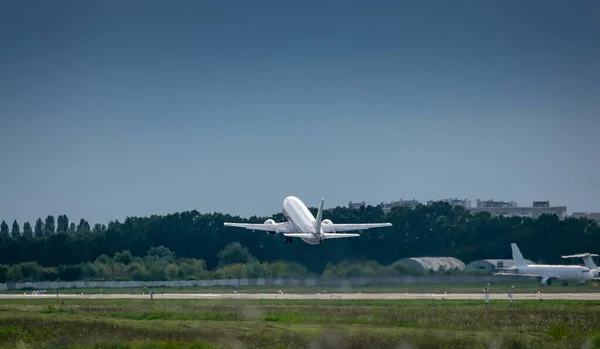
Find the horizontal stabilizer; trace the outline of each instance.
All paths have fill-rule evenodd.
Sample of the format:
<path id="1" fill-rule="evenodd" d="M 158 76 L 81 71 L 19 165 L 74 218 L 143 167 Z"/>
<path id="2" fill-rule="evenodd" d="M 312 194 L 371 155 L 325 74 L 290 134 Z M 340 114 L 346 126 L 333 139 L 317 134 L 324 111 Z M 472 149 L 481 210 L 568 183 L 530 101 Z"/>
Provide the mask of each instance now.
<path id="1" fill-rule="evenodd" d="M 283 233 L 294 231 L 293 227 L 288 221 L 284 222 L 271 224 L 261 224 L 239 223 L 233 223 L 225 222 L 223 226 L 243 228 L 251 230 L 257 230 L 270 232 Z"/>
<path id="2" fill-rule="evenodd" d="M 290 237 L 307 238 L 315 238 L 315 235 L 310 233 L 284 233 L 283 235 L 286 237 Z"/>
<path id="3" fill-rule="evenodd" d="M 333 224 L 322 224 L 321 226 L 323 233 L 329 233 L 347 231 L 352 231 L 365 230 L 375 228 L 390 227 L 393 225 L 390 223 L 372 223 L 350 224 L 339 224 L 335 223 Z"/>
<path id="4" fill-rule="evenodd" d="M 578 254 L 568 255 L 562 256 L 562 258 L 577 258 L 592 257 L 596 257 L 600 256 L 598 254 L 586 253 L 580 253 L 582 254 Z"/>
<path id="5" fill-rule="evenodd" d="M 360 234 L 354 233 L 349 233 L 351 234 L 345 233 L 324 233 L 323 236 L 324 239 L 344 238 L 352 237 L 356 237 L 360 236 Z"/>
<path id="6" fill-rule="evenodd" d="M 360 236 L 360 234 L 336 233 L 324 233 L 323 236 L 324 239 L 343 238 L 356 237 Z M 313 239 L 317 237 L 313 234 L 309 233 L 284 233 L 283 235 L 286 237 L 310 238 Z"/>

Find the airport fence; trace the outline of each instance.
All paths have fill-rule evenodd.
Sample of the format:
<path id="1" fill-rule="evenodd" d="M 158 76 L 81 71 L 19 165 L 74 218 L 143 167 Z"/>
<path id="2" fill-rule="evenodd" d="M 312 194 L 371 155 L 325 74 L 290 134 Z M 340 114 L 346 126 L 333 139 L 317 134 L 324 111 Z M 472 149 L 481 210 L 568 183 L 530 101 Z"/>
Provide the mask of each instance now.
<path id="1" fill-rule="evenodd" d="M 246 278 L 228 279 L 164 281 L 98 281 L 48 282 L 34 282 L 0 283 L 0 291 L 15 290 L 39 290 L 81 288 L 133 288 L 156 287 L 200 288 L 224 286 L 229 287 L 268 286 L 293 286 L 316 287 L 346 287 L 350 288 L 354 286 L 384 286 L 410 284 L 483 284 L 488 282 L 497 283 L 519 283 L 530 279 L 521 277 L 500 275 L 428 275 L 426 276 L 369 277 L 347 278 L 304 278 L 300 279 L 288 278 L 272 278 L 268 279 L 262 278 L 250 279 Z"/>

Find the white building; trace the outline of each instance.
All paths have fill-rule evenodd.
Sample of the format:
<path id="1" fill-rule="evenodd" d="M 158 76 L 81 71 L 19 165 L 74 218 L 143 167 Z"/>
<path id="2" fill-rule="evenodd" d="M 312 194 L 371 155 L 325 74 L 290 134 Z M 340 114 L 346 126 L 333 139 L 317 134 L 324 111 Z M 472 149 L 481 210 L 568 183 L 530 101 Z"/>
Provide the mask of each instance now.
<path id="1" fill-rule="evenodd" d="M 353 209 L 360 209 L 360 207 L 366 207 L 367 205 L 365 201 L 353 203 L 351 200 L 348 205 L 348 208 Z"/>
<path id="2" fill-rule="evenodd" d="M 429 205 L 435 202 L 445 202 L 451 205 L 452 206 L 461 206 L 467 208 L 472 208 L 471 201 L 465 198 L 466 199 L 450 198 L 446 198 L 448 199 L 434 200 L 430 200 L 426 203 Z"/>
<path id="3" fill-rule="evenodd" d="M 514 208 L 518 207 L 517 203 L 513 201 L 508 202 L 504 201 L 485 200 L 481 200 L 477 199 L 476 202 L 476 208 Z"/>
<path id="4" fill-rule="evenodd" d="M 400 200 L 387 203 L 383 202 L 380 204 L 382 209 L 384 213 L 388 213 L 395 207 L 407 207 L 413 209 L 414 209 L 420 204 L 417 200 L 413 199 L 414 200 Z"/>
<path id="5" fill-rule="evenodd" d="M 600 213 L 598 212 L 589 213 L 587 212 L 573 212 L 571 216 L 575 218 L 585 218 L 589 219 L 594 220 L 600 223 Z"/>
<path id="6" fill-rule="evenodd" d="M 530 207 L 520 207 L 513 201 L 509 202 L 488 200 L 484 201 L 477 200 L 477 207 L 470 209 L 473 212 L 489 212 L 493 217 L 502 216 L 512 217 L 516 216 L 521 217 L 529 217 L 535 219 L 539 218 L 542 214 L 555 214 L 561 219 L 565 219 L 567 216 L 567 206 L 551 206 L 549 201 L 534 201 Z"/>

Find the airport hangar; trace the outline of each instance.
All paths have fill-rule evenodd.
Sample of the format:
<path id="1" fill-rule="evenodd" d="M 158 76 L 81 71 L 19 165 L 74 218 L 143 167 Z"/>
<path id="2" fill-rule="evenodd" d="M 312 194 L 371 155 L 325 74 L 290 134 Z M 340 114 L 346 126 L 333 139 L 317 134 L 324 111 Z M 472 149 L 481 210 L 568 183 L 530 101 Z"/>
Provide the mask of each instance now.
<path id="1" fill-rule="evenodd" d="M 515 266 L 514 259 L 483 259 L 481 260 L 476 260 L 471 262 L 465 266 L 464 271 L 471 273 L 493 273 L 498 269 L 505 268 L 509 268 Z M 529 264 L 533 264 L 533 262 L 526 259 L 525 261 Z"/>
<path id="2" fill-rule="evenodd" d="M 440 269 L 449 270 L 455 270 L 457 269 L 462 271 L 465 267 L 465 264 L 460 260 L 453 257 L 411 257 L 401 259 L 395 262 L 396 263 L 406 266 L 407 268 L 419 271 L 424 271 L 426 272 L 431 270 L 435 272 Z"/>
<path id="3" fill-rule="evenodd" d="M 470 273 L 480 273 L 489 274 L 495 272 L 497 269 L 513 267 L 515 264 L 513 259 L 489 259 L 475 260 L 465 265 L 465 263 L 458 259 L 453 257 L 412 257 L 400 259 L 396 262 L 405 266 L 410 269 L 421 271 L 427 271 L 431 270 L 435 272 L 441 269 L 446 270 L 458 270 Z M 526 260 L 527 263 L 534 264 L 531 260 Z"/>

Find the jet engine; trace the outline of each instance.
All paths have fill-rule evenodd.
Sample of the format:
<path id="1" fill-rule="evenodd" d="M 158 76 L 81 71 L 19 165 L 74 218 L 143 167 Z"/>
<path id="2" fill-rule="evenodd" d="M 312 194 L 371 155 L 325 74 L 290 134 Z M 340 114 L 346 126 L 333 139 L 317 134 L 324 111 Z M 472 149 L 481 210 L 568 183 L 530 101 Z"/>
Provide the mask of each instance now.
<path id="1" fill-rule="evenodd" d="M 540 283 L 543 285 L 550 286 L 552 283 L 552 279 L 550 278 L 541 278 Z"/>
<path id="2" fill-rule="evenodd" d="M 322 224 L 330 225 L 334 223 L 329 219 L 324 219 L 323 221 L 322 219 Z"/>
<path id="3" fill-rule="evenodd" d="M 268 219 L 263 223 L 266 225 L 273 225 L 277 223 L 272 219 Z M 277 231 L 268 231 L 268 233 L 272 235 L 277 233 Z"/>

